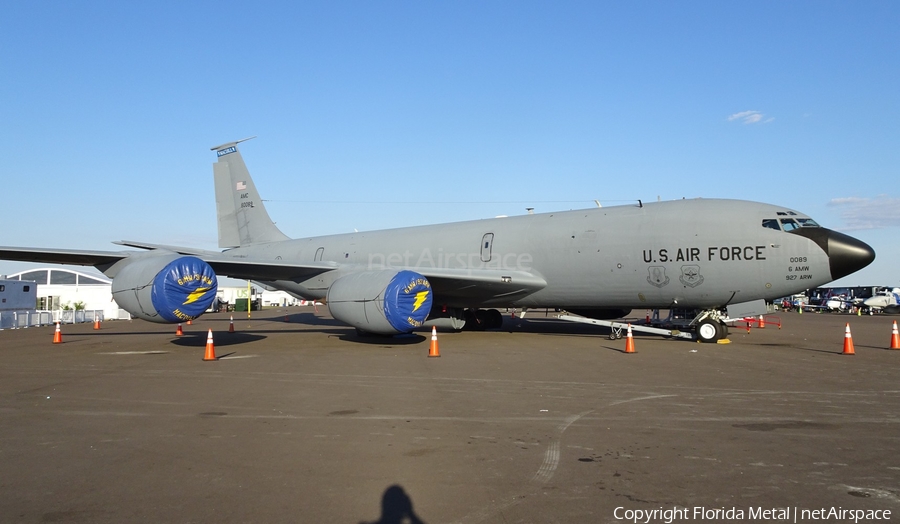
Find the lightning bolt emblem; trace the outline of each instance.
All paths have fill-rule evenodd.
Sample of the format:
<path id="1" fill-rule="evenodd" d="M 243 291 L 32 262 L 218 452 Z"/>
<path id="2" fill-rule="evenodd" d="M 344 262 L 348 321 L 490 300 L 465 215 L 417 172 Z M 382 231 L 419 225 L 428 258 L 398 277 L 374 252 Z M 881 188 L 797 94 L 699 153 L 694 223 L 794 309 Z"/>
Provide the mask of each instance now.
<path id="1" fill-rule="evenodd" d="M 428 296 L 429 290 L 424 290 L 426 291 L 417 292 L 412 313 L 418 310 L 424 302 Z"/>
<path id="2" fill-rule="evenodd" d="M 187 295 L 187 300 L 181 305 L 186 305 L 195 302 L 201 298 L 206 292 L 211 289 L 208 287 L 204 287 L 202 288 L 198 288 Z"/>

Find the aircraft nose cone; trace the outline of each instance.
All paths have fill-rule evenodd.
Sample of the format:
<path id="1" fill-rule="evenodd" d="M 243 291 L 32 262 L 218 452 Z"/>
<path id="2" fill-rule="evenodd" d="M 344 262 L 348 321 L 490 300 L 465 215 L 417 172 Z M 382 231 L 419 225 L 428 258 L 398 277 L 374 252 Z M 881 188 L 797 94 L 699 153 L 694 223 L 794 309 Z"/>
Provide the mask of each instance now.
<path id="1" fill-rule="evenodd" d="M 824 228 L 814 228 L 802 227 L 790 232 L 810 239 L 817 243 L 829 258 L 829 262 L 832 280 L 836 280 L 853 273 L 869 265 L 875 258 L 875 252 L 869 245 L 846 234 Z"/>
<path id="2" fill-rule="evenodd" d="M 869 245 L 845 234 L 829 230 L 826 253 L 828 254 L 832 278 L 836 280 L 853 273 L 869 265 L 875 258 L 875 252 Z"/>

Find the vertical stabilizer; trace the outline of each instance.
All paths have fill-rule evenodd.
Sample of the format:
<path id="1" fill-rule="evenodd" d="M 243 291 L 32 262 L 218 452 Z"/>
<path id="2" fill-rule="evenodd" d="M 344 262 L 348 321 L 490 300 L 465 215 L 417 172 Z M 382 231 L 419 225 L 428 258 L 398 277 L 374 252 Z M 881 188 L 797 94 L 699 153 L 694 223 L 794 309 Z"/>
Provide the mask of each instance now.
<path id="1" fill-rule="evenodd" d="M 236 145 L 246 139 L 224 144 L 210 149 L 217 152 L 218 161 L 213 164 L 219 239 L 219 248 L 229 248 L 289 239 L 275 225 L 269 216 L 238 149 Z"/>

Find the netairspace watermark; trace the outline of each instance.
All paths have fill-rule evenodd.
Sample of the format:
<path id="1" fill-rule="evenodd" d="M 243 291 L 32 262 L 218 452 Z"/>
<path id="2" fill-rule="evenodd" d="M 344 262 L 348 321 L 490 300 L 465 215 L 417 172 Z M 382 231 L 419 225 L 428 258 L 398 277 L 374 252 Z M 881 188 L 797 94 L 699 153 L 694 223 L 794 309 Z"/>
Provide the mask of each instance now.
<path id="1" fill-rule="evenodd" d="M 750 520 L 757 520 L 771 522 L 810 522 L 823 521 L 846 522 L 868 522 L 886 520 L 891 520 L 891 510 L 847 509 L 841 507 L 817 508 L 784 507 L 710 508 L 699 506 L 691 508 L 677 507 L 648 510 L 617 507 L 613 513 L 614 519 L 637 524 L 663 523 L 668 524 L 683 521 L 712 521 L 716 522 Z"/>
<path id="2" fill-rule="evenodd" d="M 532 270 L 533 258 L 530 253 L 518 253 L 490 254 L 474 252 L 445 252 L 442 248 L 433 253 L 430 249 L 426 248 L 417 254 L 407 251 L 400 253 L 372 253 L 368 255 L 368 269 L 384 269 L 394 267 L 432 268 L 474 270 L 481 269 L 504 269 L 526 271 Z"/>

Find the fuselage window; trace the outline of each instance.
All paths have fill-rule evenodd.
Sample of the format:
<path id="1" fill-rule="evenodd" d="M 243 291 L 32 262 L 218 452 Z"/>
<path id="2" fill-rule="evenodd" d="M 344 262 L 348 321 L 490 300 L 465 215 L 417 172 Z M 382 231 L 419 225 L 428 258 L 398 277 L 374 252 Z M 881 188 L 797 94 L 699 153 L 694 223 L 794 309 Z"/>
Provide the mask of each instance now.
<path id="1" fill-rule="evenodd" d="M 762 227 L 767 228 L 769 228 L 780 231 L 780 229 L 779 224 L 777 219 L 763 219 L 762 222 Z"/>
<path id="2" fill-rule="evenodd" d="M 784 231 L 790 231 L 796 229 L 800 227 L 794 219 L 788 219 L 781 219 L 782 227 Z"/>

